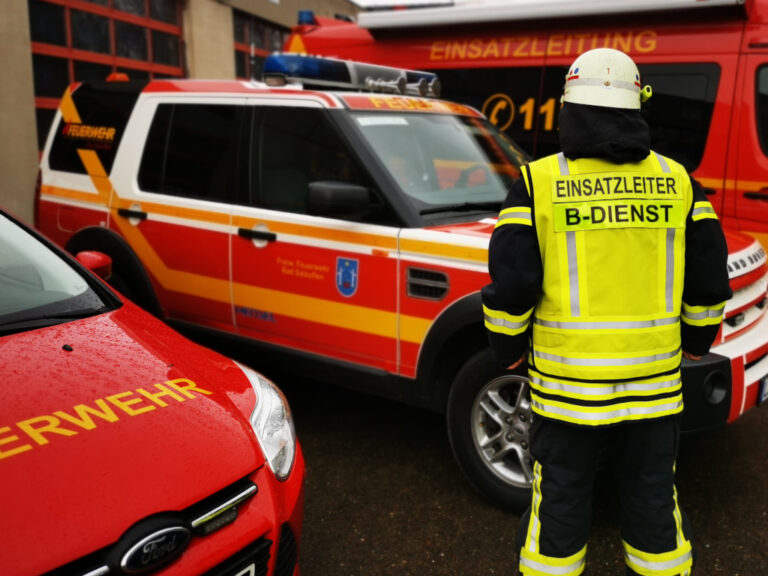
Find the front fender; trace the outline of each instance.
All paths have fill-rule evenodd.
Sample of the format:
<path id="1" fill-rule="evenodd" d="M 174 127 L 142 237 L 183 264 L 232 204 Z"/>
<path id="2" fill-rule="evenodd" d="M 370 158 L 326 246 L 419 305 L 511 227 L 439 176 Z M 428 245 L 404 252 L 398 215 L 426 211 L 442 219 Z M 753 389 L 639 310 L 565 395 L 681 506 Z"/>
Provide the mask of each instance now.
<path id="1" fill-rule="evenodd" d="M 483 323 L 481 295 L 479 291 L 467 295 L 454 302 L 439 315 L 431 326 L 420 350 L 417 372 L 417 390 L 420 397 L 426 400 L 435 409 L 444 413 L 451 384 L 462 365 L 478 351 L 488 346 L 488 342 Z"/>

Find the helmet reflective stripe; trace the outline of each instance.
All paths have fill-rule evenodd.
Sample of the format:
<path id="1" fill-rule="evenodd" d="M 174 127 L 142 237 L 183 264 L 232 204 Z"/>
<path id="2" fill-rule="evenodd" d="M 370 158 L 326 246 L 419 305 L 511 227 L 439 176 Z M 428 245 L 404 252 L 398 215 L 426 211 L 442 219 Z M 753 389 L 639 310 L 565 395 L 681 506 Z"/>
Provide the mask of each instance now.
<path id="1" fill-rule="evenodd" d="M 566 76 L 563 97 L 563 102 L 627 109 L 641 109 L 641 86 L 638 68 L 630 57 L 621 51 L 607 48 L 599 48 L 583 53 L 574 61 Z"/>
<path id="2" fill-rule="evenodd" d="M 573 76 L 566 79 L 567 85 L 568 87 L 577 86 L 597 86 L 602 87 L 606 83 L 602 80 L 597 78 L 582 78 L 578 76 Z M 639 93 L 641 87 L 639 81 L 633 82 L 633 83 L 617 80 L 611 81 L 611 86 Z"/>

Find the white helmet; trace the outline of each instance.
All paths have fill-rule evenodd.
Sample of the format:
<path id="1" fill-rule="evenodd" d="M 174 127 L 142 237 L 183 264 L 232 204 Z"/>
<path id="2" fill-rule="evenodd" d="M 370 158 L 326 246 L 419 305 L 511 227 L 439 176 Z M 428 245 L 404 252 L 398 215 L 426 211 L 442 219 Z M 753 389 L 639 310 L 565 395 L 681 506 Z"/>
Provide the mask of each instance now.
<path id="1" fill-rule="evenodd" d="M 638 69 L 633 60 L 623 52 L 607 48 L 598 48 L 583 53 L 573 63 L 566 75 L 562 101 L 566 102 L 624 109 L 640 109 L 642 101 L 650 97 L 650 87 L 642 88 Z"/>

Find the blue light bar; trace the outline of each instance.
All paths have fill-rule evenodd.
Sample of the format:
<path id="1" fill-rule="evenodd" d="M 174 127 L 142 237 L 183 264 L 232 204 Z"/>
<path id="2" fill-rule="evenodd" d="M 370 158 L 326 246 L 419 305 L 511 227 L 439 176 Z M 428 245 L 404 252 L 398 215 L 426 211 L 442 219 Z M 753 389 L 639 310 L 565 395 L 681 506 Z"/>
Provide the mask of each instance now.
<path id="1" fill-rule="evenodd" d="M 272 85 L 284 85 L 288 83 L 299 83 L 303 86 L 347 90 L 362 90 L 426 96 L 439 96 L 440 84 L 435 74 L 421 71 L 409 70 L 352 61 L 288 53 L 275 53 L 266 58 L 263 68 L 263 76 L 266 83 Z"/>
<path id="2" fill-rule="evenodd" d="M 299 10 L 298 15 L 298 25 L 316 25 L 317 23 L 314 12 L 310 10 Z"/>

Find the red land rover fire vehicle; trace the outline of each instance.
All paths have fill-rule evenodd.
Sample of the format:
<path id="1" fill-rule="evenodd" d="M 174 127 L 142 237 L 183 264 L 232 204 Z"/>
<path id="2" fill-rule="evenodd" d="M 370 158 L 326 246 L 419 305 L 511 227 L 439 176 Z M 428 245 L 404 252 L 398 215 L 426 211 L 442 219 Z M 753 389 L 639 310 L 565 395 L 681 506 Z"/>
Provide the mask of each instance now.
<path id="1" fill-rule="evenodd" d="M 124 574 L 298 576 L 298 546 L 302 521 L 304 461 L 283 394 L 261 375 L 190 341 L 113 291 L 63 251 L 0 211 L 0 386 L 4 395 L 0 407 L 0 508 L 2 512 L 0 574 L 18 576 L 116 576 Z M 77 259 L 108 275 L 109 261 L 102 253 L 82 252 Z"/>
<path id="2" fill-rule="evenodd" d="M 522 373 L 505 376 L 489 351 L 478 290 L 488 282 L 487 247 L 501 203 L 527 156 L 472 107 L 432 98 L 440 83 L 432 74 L 323 58 L 278 53 L 264 63 L 266 83 L 195 81 L 110 82 L 72 85 L 65 94 L 43 152 L 38 207 L 40 228 L 71 252 L 96 248 L 114 258 L 113 285 L 170 323 L 249 340 L 269 361 L 306 374 L 445 413 L 454 454 L 473 486 L 497 504 L 514 507 L 527 504 L 532 473 L 527 441 L 530 412 L 527 377 Z M 760 380 L 768 373 L 768 317 L 763 313 L 767 279 L 765 250 L 753 238 L 728 234 L 735 297 L 727 307 L 728 320 L 711 355 L 695 365 L 683 365 L 687 429 L 708 428 L 734 419 L 765 396 Z"/>

